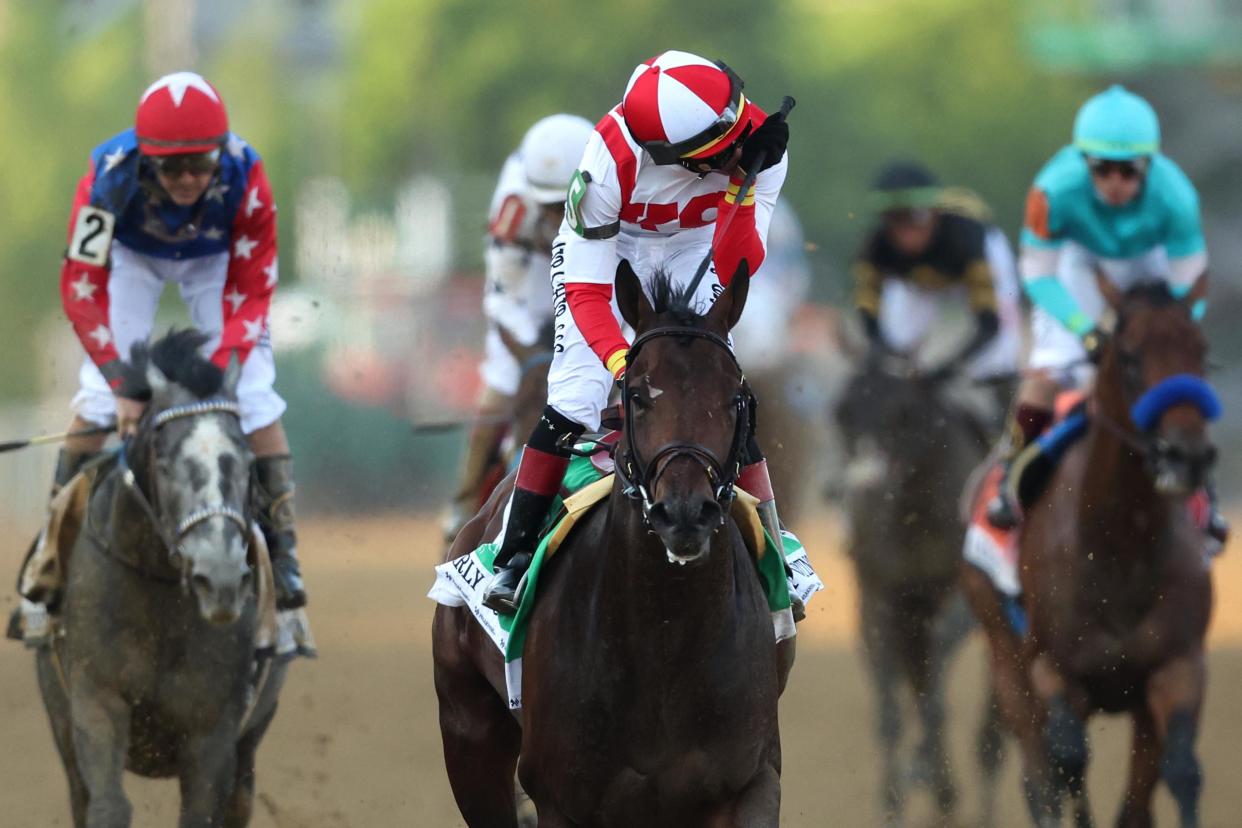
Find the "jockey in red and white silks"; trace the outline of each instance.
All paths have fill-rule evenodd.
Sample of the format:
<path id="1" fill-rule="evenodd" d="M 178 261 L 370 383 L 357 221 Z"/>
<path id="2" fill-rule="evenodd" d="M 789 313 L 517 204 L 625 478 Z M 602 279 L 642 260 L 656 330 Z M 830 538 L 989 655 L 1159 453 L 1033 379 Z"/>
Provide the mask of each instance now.
<path id="1" fill-rule="evenodd" d="M 537 533 L 569 459 L 563 444 L 587 429 L 597 429 L 613 383 L 624 371 L 628 347 L 612 300 L 613 284 L 619 260 L 627 258 L 645 286 L 658 269 L 668 274 L 674 285 L 686 285 L 709 250 L 713 249 L 713 266 L 700 285 L 698 297 L 709 302 L 745 259 L 752 274 L 761 275 L 768 224 L 786 174 L 788 129 L 782 118 L 770 119 L 742 93 L 742 82 L 728 67 L 685 52 L 668 51 L 638 66 L 632 74 L 622 102 L 596 124 L 569 190 L 565 218 L 552 250 L 552 284 L 556 302 L 554 354 L 548 377 L 548 407 L 524 449 L 496 563 L 498 571 L 484 601 L 497 611 L 511 611 Z M 777 525 L 766 468 L 756 446 L 752 446 L 749 473 L 738 479 L 765 503 L 771 532 Z M 751 192 L 738 202 L 741 181 L 761 155 L 766 159 Z M 737 209 L 726 235 L 718 230 L 719 215 Z"/>

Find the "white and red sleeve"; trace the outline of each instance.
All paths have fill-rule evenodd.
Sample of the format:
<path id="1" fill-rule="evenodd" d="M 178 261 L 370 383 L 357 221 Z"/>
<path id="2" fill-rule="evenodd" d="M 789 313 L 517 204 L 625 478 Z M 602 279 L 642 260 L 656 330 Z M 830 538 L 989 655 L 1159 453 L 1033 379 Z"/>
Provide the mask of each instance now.
<path id="1" fill-rule="evenodd" d="M 221 367 L 226 367 L 233 353 L 243 363 L 266 329 L 270 303 L 278 278 L 276 208 L 262 161 L 257 161 L 250 170 L 243 199 L 233 221 L 229 262 L 223 296 L 223 327 L 220 343 L 211 360 Z"/>
<path id="2" fill-rule="evenodd" d="M 717 223 L 713 238 L 713 257 L 718 280 L 724 285 L 728 285 L 742 260 L 746 260 L 751 276 L 756 275 L 766 256 L 767 237 L 773 211 L 788 169 L 788 152 L 780 162 L 759 174 L 750 193 L 743 202 L 736 202 L 743 179 L 740 175 L 732 177 L 719 203 Z M 736 203 L 737 212 L 723 235 L 720 217 L 726 216 Z"/>
<path id="3" fill-rule="evenodd" d="M 614 375 L 620 372 L 628 346 L 612 308 L 611 301 L 617 263 L 616 235 L 606 238 L 586 238 L 571 227 L 568 218 L 562 224 L 559 239 L 564 241 L 564 261 L 566 301 L 575 323 L 589 346 Z M 600 228 L 616 224 L 633 185 L 637 160 L 633 151 L 626 141 L 618 117 L 610 112 L 601 120 L 588 140 L 579 170 L 591 178 L 577 207 L 580 228 Z"/>
<path id="4" fill-rule="evenodd" d="M 90 358 L 114 387 L 119 384 L 120 356 L 115 345 L 110 327 L 108 282 L 111 274 L 107 246 L 110 242 L 110 230 L 98 245 L 76 237 L 84 207 L 89 212 L 90 195 L 95 176 L 93 168 L 80 179 L 75 194 L 68 226 L 66 255 L 62 263 L 60 289 L 63 309 L 75 332 Z M 91 253 L 75 254 L 74 243 Z"/>

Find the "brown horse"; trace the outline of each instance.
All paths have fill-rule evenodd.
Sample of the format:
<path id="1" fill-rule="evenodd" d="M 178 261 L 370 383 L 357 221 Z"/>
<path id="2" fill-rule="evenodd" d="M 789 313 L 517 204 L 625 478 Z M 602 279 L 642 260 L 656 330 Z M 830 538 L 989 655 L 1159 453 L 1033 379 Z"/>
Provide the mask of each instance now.
<path id="1" fill-rule="evenodd" d="M 990 640 L 993 683 L 1006 720 L 1023 749 L 1028 804 L 1036 825 L 1059 825 L 1064 795 L 1072 797 L 1077 826 L 1093 824 L 1084 784 L 1087 759 L 1085 721 L 1095 711 L 1128 713 L 1134 722 L 1129 780 L 1117 825 L 1151 826 L 1151 796 L 1161 777 L 1177 802 L 1183 826 L 1197 826 L 1201 773 L 1194 747 L 1205 682 L 1204 640 L 1212 606 L 1212 587 L 1201 532 L 1190 522 L 1185 496 L 1202 485 L 1216 458 L 1205 427 L 1220 406 L 1202 378 L 1207 345 L 1189 310 L 1206 292 L 1205 277 L 1179 302 L 1162 285 L 1137 287 L 1125 294 L 1101 277 L 1100 291 L 1119 316 L 1114 335 L 1099 366 L 1089 430 L 1083 440 L 1068 452 L 1044 494 L 1029 508 L 1020 546 L 1021 579 L 1030 632 L 1020 639 L 1004 620 L 998 595 L 981 571 L 964 565 L 964 586 Z"/>
<path id="2" fill-rule="evenodd" d="M 627 263 L 618 269 L 618 300 L 624 316 L 637 332 L 624 391 L 628 417 L 616 456 L 619 473 L 608 501 L 581 521 L 543 570 L 524 650 L 522 720 L 507 710 L 503 666 L 498 651 L 464 608 L 437 607 L 433 631 L 435 673 L 447 770 L 459 808 L 470 826 L 515 827 L 513 769 L 537 807 L 540 828 L 568 826 L 776 826 L 779 818 L 780 758 L 777 699 L 792 659 L 792 646 L 774 646 L 771 618 L 752 560 L 726 506 L 748 426 L 745 383 L 725 338 L 744 307 L 748 274 L 740 271 L 704 316 L 658 276 L 650 303 Z M 482 513 L 463 530 L 449 555 L 463 554 L 497 524 L 508 486 L 500 486 Z"/>

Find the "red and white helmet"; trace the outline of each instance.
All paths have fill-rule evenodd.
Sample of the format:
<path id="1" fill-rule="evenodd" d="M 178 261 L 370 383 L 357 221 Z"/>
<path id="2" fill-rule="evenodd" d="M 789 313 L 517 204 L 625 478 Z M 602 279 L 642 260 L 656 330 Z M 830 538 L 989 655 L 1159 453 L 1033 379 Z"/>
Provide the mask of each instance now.
<path id="1" fill-rule="evenodd" d="M 667 51 L 637 66 L 627 85 L 622 107 L 625 122 L 632 136 L 648 153 L 657 164 L 674 164 L 685 158 L 710 158 L 737 140 L 759 114 L 742 93 L 743 81 L 721 61 L 714 62 L 683 51 Z"/>
<path id="2" fill-rule="evenodd" d="M 143 94 L 137 107 L 135 126 L 140 151 L 147 155 L 168 155 L 209 152 L 220 147 L 228 132 L 228 117 L 222 99 L 213 86 L 197 73 L 183 71 L 166 75 L 151 84 Z"/>

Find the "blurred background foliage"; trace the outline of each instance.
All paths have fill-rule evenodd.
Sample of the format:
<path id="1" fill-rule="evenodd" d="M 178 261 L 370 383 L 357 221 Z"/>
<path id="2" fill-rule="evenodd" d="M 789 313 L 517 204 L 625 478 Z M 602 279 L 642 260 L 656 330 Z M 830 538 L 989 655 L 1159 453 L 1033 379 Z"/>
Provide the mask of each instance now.
<path id="1" fill-rule="evenodd" d="M 840 304 L 847 294 L 846 267 L 869 221 L 863 196 L 878 166 L 894 156 L 922 158 L 948 182 L 974 188 L 990 202 L 1003 229 L 1016 236 L 1024 191 L 1041 164 L 1068 139 L 1074 110 L 1089 94 L 1118 79 L 1150 96 L 1165 120 L 1166 148 L 1200 185 L 1216 276 L 1213 320 L 1226 319 L 1238 302 L 1231 263 L 1242 253 L 1234 225 L 1242 203 L 1242 148 L 1235 136 L 1242 109 L 1235 51 L 1239 0 L 1195 0 L 1200 19 L 1162 0 L 1134 0 L 1128 3 L 978 0 L 684 0 L 634 0 L 609 4 L 562 0 L 277 0 L 259 4 L 235 0 L 0 0 L 0 320 L 7 352 L 0 364 L 0 401 L 28 400 L 47 390 L 46 330 L 68 331 L 59 319 L 58 270 L 72 190 L 92 147 L 129 124 L 144 86 L 163 72 L 186 68 L 200 70 L 223 92 L 234 128 L 263 154 L 281 208 L 282 294 L 314 279 L 316 268 L 339 270 L 346 286 L 357 280 L 332 238 L 316 230 L 324 247 L 299 254 L 300 206 L 311 182 L 332 181 L 346 219 L 370 216 L 361 246 L 384 250 L 383 217 L 398 213 L 403 186 L 431 179 L 448 194 L 444 279 L 479 271 L 486 206 L 500 165 L 534 119 L 558 110 L 598 119 L 618 101 L 633 65 L 663 49 L 680 48 L 725 60 L 746 79 L 749 96 L 770 110 L 788 93 L 799 101 L 791 122 L 792 171 L 784 193 L 803 221 L 816 279 L 814 299 Z M 1242 352 L 1241 332 L 1216 322 L 1214 343 L 1227 354 Z M 327 318 L 324 326 L 368 332 L 373 322 Z M 60 385 L 71 380 L 72 368 L 56 362 Z M 412 199 L 411 220 L 418 223 L 422 201 Z"/>

